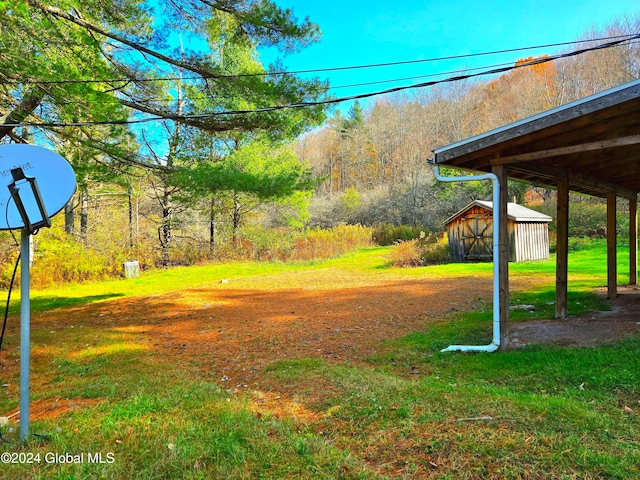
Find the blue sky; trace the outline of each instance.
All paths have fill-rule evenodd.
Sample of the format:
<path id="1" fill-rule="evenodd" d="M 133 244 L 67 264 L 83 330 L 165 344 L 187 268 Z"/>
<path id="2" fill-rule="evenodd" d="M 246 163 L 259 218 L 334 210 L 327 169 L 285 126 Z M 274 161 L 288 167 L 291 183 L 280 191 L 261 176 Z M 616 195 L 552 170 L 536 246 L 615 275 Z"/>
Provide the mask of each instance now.
<path id="1" fill-rule="evenodd" d="M 366 0 L 277 0 L 280 6 L 293 9 L 294 15 L 300 19 L 307 17 L 322 28 L 321 42 L 283 59 L 287 70 L 298 70 L 437 58 L 572 41 L 586 37 L 585 32 L 594 26 L 600 28 L 623 16 L 640 15 L 640 4 L 635 0 L 503 0 L 470 1 L 454 0 L 392 0 L 388 1 Z M 330 81 L 335 86 L 415 76 L 511 62 L 523 57 L 559 53 L 560 47 L 535 50 L 461 60 L 419 63 L 411 65 L 315 74 Z M 395 87 L 398 83 L 383 84 L 332 90 L 332 94 L 340 97 Z M 404 85 L 432 79 L 426 78 L 400 82 Z"/>

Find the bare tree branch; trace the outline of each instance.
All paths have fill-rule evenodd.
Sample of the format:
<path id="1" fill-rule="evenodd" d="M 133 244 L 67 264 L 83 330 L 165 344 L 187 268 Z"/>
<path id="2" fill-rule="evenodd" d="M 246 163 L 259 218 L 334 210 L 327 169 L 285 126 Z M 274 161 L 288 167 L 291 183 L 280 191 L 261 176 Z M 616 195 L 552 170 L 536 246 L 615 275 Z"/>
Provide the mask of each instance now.
<path id="1" fill-rule="evenodd" d="M 198 64 L 178 60 L 146 47 L 139 43 L 130 40 L 113 32 L 108 31 L 81 18 L 70 14 L 50 5 L 46 5 L 37 0 L 26 0 L 32 7 L 40 9 L 46 14 L 71 22 L 86 29 L 91 32 L 94 32 L 128 46 L 143 54 L 145 54 L 177 67 L 196 73 L 203 76 L 212 76 L 214 72 Z"/>
<path id="2" fill-rule="evenodd" d="M 18 123 L 19 124 L 27 117 L 39 106 L 43 99 L 45 94 L 40 88 L 34 88 L 27 92 L 18 106 L 11 112 L 7 116 L 0 126 L 0 139 L 10 134 Z"/>

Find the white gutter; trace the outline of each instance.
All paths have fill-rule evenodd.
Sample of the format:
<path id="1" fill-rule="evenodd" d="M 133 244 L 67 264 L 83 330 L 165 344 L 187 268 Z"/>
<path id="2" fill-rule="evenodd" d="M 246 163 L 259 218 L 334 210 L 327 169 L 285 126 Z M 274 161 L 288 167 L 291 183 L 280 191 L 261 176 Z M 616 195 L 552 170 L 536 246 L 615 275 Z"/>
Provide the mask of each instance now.
<path id="1" fill-rule="evenodd" d="M 498 177 L 492 173 L 488 173 L 472 176 L 444 177 L 440 175 L 439 165 L 435 163 L 435 160 L 429 160 L 434 166 L 434 175 L 436 179 L 446 182 L 469 181 L 485 180 L 490 179 L 493 183 L 493 341 L 488 345 L 477 346 L 459 345 L 452 345 L 442 350 L 442 352 L 460 351 L 461 352 L 495 352 L 500 346 L 500 306 L 499 283 L 499 221 L 500 217 L 499 210 L 500 188 Z"/>

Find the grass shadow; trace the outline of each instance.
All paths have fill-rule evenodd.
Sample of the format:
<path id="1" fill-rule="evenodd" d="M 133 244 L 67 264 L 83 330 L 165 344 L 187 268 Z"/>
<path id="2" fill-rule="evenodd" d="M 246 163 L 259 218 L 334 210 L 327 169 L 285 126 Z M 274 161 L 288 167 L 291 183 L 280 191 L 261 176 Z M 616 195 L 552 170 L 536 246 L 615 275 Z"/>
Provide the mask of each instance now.
<path id="1" fill-rule="evenodd" d="M 67 308 L 111 299 L 115 298 L 124 297 L 125 293 L 110 293 L 112 294 L 93 295 L 77 297 L 51 296 L 36 297 L 31 299 L 31 310 L 35 312 L 61 308 Z M 16 305 L 20 300 L 16 300 Z"/>
<path id="2" fill-rule="evenodd" d="M 555 315 L 555 296 L 556 292 L 554 287 L 548 287 L 540 289 L 515 293 L 510 300 L 511 309 L 510 314 L 510 320 L 517 321 L 524 321 L 534 319 L 552 319 Z M 570 315 L 582 315 L 590 312 L 601 311 L 607 311 L 611 309 L 610 303 L 599 294 L 576 290 L 570 291 L 568 293 L 567 303 Z M 531 310 L 519 307 L 533 306 Z"/>

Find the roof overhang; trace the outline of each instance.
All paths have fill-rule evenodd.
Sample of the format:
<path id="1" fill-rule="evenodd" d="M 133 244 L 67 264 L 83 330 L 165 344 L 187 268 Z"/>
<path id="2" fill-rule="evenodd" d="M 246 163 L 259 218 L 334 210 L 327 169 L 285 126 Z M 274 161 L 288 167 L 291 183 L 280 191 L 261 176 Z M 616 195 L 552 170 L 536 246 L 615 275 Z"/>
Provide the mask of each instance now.
<path id="1" fill-rule="evenodd" d="M 515 203 L 507 203 L 507 217 L 511 220 L 518 223 L 549 223 L 553 221 L 553 218 L 544 214 Z M 493 213 L 493 202 L 490 201 L 474 200 L 462 209 L 447 219 L 443 224 L 447 225 L 457 218 L 463 215 L 468 211 L 475 206 L 478 206 Z"/>
<path id="2" fill-rule="evenodd" d="M 603 197 L 611 193 L 628 198 L 636 198 L 640 188 L 640 79 L 617 87 L 444 147 L 434 150 L 436 164 L 467 170 L 489 172 L 497 165 L 504 165 L 510 178 L 535 185 L 556 188 L 559 182 L 566 179 L 571 190 L 591 195 Z"/>

